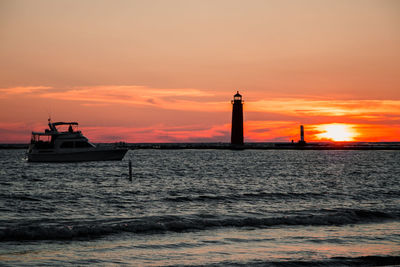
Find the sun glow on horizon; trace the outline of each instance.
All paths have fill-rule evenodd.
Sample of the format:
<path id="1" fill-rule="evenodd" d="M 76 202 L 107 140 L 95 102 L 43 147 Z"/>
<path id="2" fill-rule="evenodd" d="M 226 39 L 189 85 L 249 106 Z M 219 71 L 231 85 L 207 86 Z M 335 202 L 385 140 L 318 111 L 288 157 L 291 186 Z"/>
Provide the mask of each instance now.
<path id="1" fill-rule="evenodd" d="M 317 126 L 317 130 L 321 131 L 321 133 L 316 134 L 317 137 L 321 139 L 326 139 L 334 141 L 354 141 L 354 138 L 359 134 L 354 130 L 353 125 L 345 124 L 333 123 L 335 124 L 325 124 Z"/>

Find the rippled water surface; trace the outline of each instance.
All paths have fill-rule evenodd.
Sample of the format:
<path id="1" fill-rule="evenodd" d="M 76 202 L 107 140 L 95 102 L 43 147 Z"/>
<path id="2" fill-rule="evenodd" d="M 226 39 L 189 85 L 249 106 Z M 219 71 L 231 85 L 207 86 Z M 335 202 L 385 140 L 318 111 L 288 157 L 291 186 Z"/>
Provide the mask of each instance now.
<path id="1" fill-rule="evenodd" d="M 400 264 L 400 151 L 311 151 L 289 150 L 137 150 L 129 151 L 122 162 L 52 163 L 27 163 L 24 150 L 0 150 L 0 265 L 115 265 L 154 266 L 199 265 L 223 266 L 228 265 L 238 266 L 257 265 L 261 266 L 348 265 L 367 266 Z M 133 181 L 128 180 L 128 159 L 133 161 Z"/>

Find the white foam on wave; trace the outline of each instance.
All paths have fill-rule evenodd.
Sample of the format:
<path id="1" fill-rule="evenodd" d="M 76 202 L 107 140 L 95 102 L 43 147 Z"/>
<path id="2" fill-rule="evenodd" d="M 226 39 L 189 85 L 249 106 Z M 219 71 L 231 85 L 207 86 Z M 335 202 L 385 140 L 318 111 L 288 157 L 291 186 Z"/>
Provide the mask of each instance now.
<path id="1" fill-rule="evenodd" d="M 262 228 L 279 225 L 304 226 L 304 225 L 319 226 L 339 225 L 376 222 L 387 220 L 398 220 L 400 216 L 399 212 L 395 212 L 390 214 L 377 211 L 357 210 L 339 210 L 317 215 L 300 215 L 276 217 L 225 216 L 190 215 L 174 216 L 170 215 L 164 216 L 151 216 L 138 218 L 85 221 L 54 221 L 26 222 L 20 225 L 11 225 L 0 228 L 0 240 L 6 241 L 11 240 L 52 240 L 82 238 L 91 238 L 124 232 L 128 232 L 142 234 L 148 234 L 172 231 L 172 232 L 195 231 L 204 230 L 217 227 L 221 228 L 226 227 L 255 227 Z"/>

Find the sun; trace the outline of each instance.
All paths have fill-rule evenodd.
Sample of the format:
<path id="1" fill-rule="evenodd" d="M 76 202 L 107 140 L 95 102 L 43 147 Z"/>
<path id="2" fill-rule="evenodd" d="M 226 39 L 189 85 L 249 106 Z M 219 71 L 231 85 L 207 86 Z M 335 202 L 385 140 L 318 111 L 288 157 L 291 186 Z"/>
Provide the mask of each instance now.
<path id="1" fill-rule="evenodd" d="M 345 124 L 333 123 L 335 124 L 329 124 L 317 125 L 317 130 L 321 131 L 321 133 L 315 135 L 319 138 L 322 139 L 328 139 L 334 141 L 353 141 L 355 136 L 357 136 L 357 132 L 353 129 L 353 125 Z"/>

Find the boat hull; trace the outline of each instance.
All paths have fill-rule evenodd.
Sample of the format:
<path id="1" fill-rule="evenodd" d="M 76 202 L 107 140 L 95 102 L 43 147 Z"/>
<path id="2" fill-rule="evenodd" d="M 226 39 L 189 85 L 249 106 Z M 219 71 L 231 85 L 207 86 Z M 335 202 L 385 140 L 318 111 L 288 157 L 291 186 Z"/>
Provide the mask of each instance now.
<path id="1" fill-rule="evenodd" d="M 31 162 L 73 162 L 94 161 L 105 161 L 118 160 L 122 160 L 125 154 L 127 153 L 128 149 L 108 149 L 106 150 L 100 150 L 82 151 L 58 153 L 28 153 L 28 161 Z"/>

